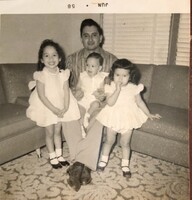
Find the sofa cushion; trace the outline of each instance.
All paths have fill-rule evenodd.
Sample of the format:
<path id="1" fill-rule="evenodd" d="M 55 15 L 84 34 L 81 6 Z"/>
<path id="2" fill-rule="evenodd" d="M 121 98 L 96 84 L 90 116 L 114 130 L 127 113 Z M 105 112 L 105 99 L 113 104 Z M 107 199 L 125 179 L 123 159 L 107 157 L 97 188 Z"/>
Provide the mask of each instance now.
<path id="1" fill-rule="evenodd" d="M 33 73 L 36 69 L 36 64 L 2 64 L 0 67 L 0 76 L 2 83 L 3 88 L 7 102 L 10 103 L 15 103 L 17 97 L 22 96 L 29 96 L 30 94 L 30 92 L 28 88 L 28 83 L 31 79 L 32 81 Z"/>
<path id="2" fill-rule="evenodd" d="M 162 65 L 154 68 L 154 70 L 151 89 L 150 98 L 150 103 L 157 103 L 161 104 L 175 107 L 188 109 L 188 94 L 189 86 L 188 88 L 189 82 L 189 67 L 183 66 L 172 66 Z"/>
<path id="3" fill-rule="evenodd" d="M 144 84 L 145 87 L 142 93 L 144 99 L 147 103 L 149 100 L 150 93 L 151 87 L 152 77 L 155 65 L 149 64 L 150 65 L 144 64 L 137 64 L 137 66 L 139 69 L 141 73 L 141 78 L 140 82 L 143 84 Z"/>
<path id="4" fill-rule="evenodd" d="M 146 132 L 140 131 L 140 129 L 136 130 L 135 130 L 132 136 L 131 145 L 131 149 L 134 151 L 140 152 L 140 153 L 152 156 L 153 157 L 164 160 L 169 162 L 187 167 L 189 167 L 188 157 L 189 153 L 188 143 L 184 143 L 174 140 L 163 137 L 153 134 Z"/>
<path id="5" fill-rule="evenodd" d="M 21 105 L 13 104 L 1 104 L 0 107 L 1 114 L 0 115 L 0 140 L 2 140 L 10 137 L 24 131 L 32 128 L 36 126 L 35 123 L 26 117 L 26 107 Z"/>
<path id="6" fill-rule="evenodd" d="M 147 132 L 156 135 L 173 140 L 178 141 L 185 143 L 189 142 L 188 141 L 188 111 L 185 109 L 177 108 L 159 104 L 148 104 L 151 113 L 159 113 L 162 117 L 162 118 L 158 120 L 159 119 L 150 120 L 148 119 L 146 123 L 141 127 L 141 131 Z"/>

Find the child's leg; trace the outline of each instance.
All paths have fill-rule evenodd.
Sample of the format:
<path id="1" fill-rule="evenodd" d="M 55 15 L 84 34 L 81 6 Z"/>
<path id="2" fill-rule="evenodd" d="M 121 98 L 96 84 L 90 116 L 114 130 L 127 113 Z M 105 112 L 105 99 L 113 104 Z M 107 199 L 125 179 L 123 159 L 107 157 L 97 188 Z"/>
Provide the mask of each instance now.
<path id="1" fill-rule="evenodd" d="M 59 162 L 58 162 L 54 148 L 54 125 L 51 125 L 45 128 L 46 137 L 45 140 L 46 140 L 46 144 L 48 151 L 50 159 L 50 161 L 51 165 L 55 168 L 59 168 L 60 166 Z"/>
<path id="2" fill-rule="evenodd" d="M 86 110 L 82 105 L 78 104 L 79 109 L 81 118 L 80 119 L 80 123 L 83 124 L 83 122 L 84 116 L 86 112 Z"/>
<path id="3" fill-rule="evenodd" d="M 102 149 L 102 153 L 98 168 L 99 170 L 103 171 L 105 168 L 107 164 L 109 158 L 109 154 L 111 150 L 112 146 L 114 143 L 116 139 L 116 132 L 108 128 L 107 127 L 106 140 L 103 145 Z"/>
<path id="4" fill-rule="evenodd" d="M 100 102 L 99 101 L 95 101 L 91 103 L 90 106 L 90 107 L 87 112 L 91 115 L 93 114 L 93 112 L 97 110 L 100 106 Z"/>
<path id="5" fill-rule="evenodd" d="M 60 164 L 64 165 L 62 166 L 66 166 L 70 165 L 68 161 L 66 161 L 62 155 L 62 142 L 61 131 L 61 127 L 62 123 L 57 123 L 59 124 L 55 124 L 54 127 L 54 138 L 55 150 L 57 158 Z"/>
<path id="6" fill-rule="evenodd" d="M 132 130 L 128 130 L 130 131 L 125 132 L 127 133 L 121 134 L 120 143 L 122 150 L 122 160 L 121 165 L 123 173 L 123 176 L 130 178 L 131 176 L 131 174 L 129 166 L 129 161 L 131 150 L 130 146 L 130 142 L 132 134 Z"/>
<path id="7" fill-rule="evenodd" d="M 57 149 L 61 149 L 62 148 L 62 144 L 61 129 L 61 125 L 63 124 L 60 123 L 58 123 L 54 125 L 54 140 L 55 148 Z"/>
<path id="8" fill-rule="evenodd" d="M 46 144 L 49 154 L 54 152 L 54 125 L 49 125 L 51 126 L 45 127 L 46 139 L 45 137 L 46 143 Z"/>
<path id="9" fill-rule="evenodd" d="M 89 108 L 85 114 L 84 118 L 84 122 L 83 123 L 85 127 L 88 127 L 89 123 L 90 116 L 100 107 L 100 102 L 99 101 L 95 101 L 91 103 Z"/>
<path id="10" fill-rule="evenodd" d="M 86 136 L 85 128 L 83 124 L 84 118 L 86 111 L 86 109 L 82 106 L 78 104 L 80 112 L 80 117 L 81 115 L 80 121 L 81 127 L 82 137 L 85 138 Z"/>

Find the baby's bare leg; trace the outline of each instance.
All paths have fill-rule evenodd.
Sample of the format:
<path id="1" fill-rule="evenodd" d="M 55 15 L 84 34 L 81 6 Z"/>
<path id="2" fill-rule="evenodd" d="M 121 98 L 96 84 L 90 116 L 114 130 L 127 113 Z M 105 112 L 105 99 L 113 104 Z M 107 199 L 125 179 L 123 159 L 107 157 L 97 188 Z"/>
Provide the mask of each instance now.
<path id="1" fill-rule="evenodd" d="M 85 114 L 84 118 L 84 122 L 83 123 L 85 128 L 87 128 L 89 124 L 90 118 L 90 117 L 100 106 L 100 102 L 99 101 L 95 101 L 91 103 L 89 108 Z"/>
<path id="2" fill-rule="evenodd" d="M 84 127 L 83 122 L 84 124 L 84 119 L 86 112 L 86 110 L 83 106 L 79 105 L 80 114 L 81 116 L 80 121 L 81 127 L 82 137 L 85 138 L 86 136 L 85 128 Z"/>
<path id="3" fill-rule="evenodd" d="M 91 103 L 90 106 L 90 107 L 87 112 L 88 112 L 91 116 L 93 113 L 94 112 L 100 107 L 100 102 L 99 101 L 95 101 Z"/>

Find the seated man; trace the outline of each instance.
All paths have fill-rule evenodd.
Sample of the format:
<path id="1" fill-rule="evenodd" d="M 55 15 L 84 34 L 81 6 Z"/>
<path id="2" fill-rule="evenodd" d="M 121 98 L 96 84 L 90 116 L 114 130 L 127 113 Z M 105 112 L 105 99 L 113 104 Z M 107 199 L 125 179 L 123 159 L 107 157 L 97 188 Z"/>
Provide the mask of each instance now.
<path id="1" fill-rule="evenodd" d="M 79 190 L 82 184 L 88 184 L 91 180 L 91 170 L 96 170 L 99 154 L 101 142 L 103 126 L 96 120 L 92 120 L 91 127 L 87 131 L 87 137 L 84 139 L 82 139 L 82 135 L 80 129 L 80 121 L 75 121 L 64 125 L 63 129 L 65 133 L 65 137 L 70 149 L 75 153 L 70 157 L 75 163 L 67 170 L 69 174 L 68 184 L 77 191 Z M 81 72 L 85 71 L 86 61 L 87 56 L 92 52 L 96 52 L 100 54 L 103 58 L 103 64 L 102 71 L 109 72 L 111 67 L 113 63 L 117 58 L 112 54 L 102 49 L 100 46 L 103 40 L 103 32 L 101 28 L 98 23 L 91 19 L 86 19 L 81 22 L 80 32 L 82 43 L 84 48 L 74 53 L 67 58 L 66 62 L 67 68 L 71 69 L 71 75 L 69 84 L 72 90 L 74 95 L 77 99 L 81 99 L 83 95 L 80 91 L 76 91 L 76 88 L 78 81 L 80 73 Z"/>

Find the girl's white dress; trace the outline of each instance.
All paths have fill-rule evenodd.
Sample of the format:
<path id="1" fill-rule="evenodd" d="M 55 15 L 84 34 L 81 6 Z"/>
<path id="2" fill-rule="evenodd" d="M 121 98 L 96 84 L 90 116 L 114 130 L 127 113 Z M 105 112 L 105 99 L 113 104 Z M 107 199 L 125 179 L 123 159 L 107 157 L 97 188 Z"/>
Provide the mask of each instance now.
<path id="1" fill-rule="evenodd" d="M 77 102 L 81 105 L 87 110 L 90 106 L 91 103 L 96 100 L 95 96 L 93 94 L 97 89 L 101 88 L 101 84 L 102 84 L 105 78 L 108 74 L 109 73 L 104 72 L 100 72 L 93 77 L 90 77 L 85 70 L 84 72 L 80 73 L 80 80 L 81 88 L 84 93 L 84 94 L 83 98 L 79 101 Z"/>
<path id="2" fill-rule="evenodd" d="M 143 123 L 145 123 L 148 117 L 146 115 L 137 105 L 135 100 L 135 96 L 141 92 L 144 88 L 143 84 L 135 85 L 129 82 L 126 86 L 121 88 L 121 91 L 115 105 L 111 106 L 107 105 L 103 108 L 96 118 L 100 123 L 109 128 L 110 128 L 115 131 L 122 134 L 128 131 L 129 130 L 136 129 L 141 127 Z M 105 85 L 105 93 L 112 94 L 114 91 L 116 87 L 114 82 L 111 82 L 111 85 Z"/>
<path id="3" fill-rule="evenodd" d="M 77 102 L 70 90 L 70 99 L 69 108 L 62 118 L 57 117 L 56 115 L 45 106 L 39 98 L 36 88 L 35 89 L 31 94 L 29 100 L 29 106 L 26 111 L 26 114 L 28 118 L 29 118 L 33 121 L 35 121 L 38 126 L 45 127 L 53 124 L 57 124 L 59 122 L 65 122 L 74 120 L 78 120 L 80 118 L 80 114 Z M 54 106 L 60 109 L 64 109 L 64 93 L 63 86 L 65 81 L 68 81 L 70 75 L 70 71 L 68 69 L 64 70 L 59 70 L 59 68 L 58 67 L 56 73 L 52 73 L 48 71 L 49 70 L 45 67 L 44 66 L 43 71 L 40 71 L 34 72 L 33 76 L 34 80 L 37 80 L 43 83 L 45 87 L 45 95 Z"/>

